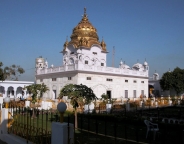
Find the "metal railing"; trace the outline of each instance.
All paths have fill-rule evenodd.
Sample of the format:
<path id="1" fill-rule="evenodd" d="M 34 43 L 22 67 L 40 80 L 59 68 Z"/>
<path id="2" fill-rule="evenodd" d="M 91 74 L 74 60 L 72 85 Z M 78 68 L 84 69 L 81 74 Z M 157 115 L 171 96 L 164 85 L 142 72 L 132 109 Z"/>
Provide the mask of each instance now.
<path id="1" fill-rule="evenodd" d="M 74 140 L 72 140 L 75 144 L 94 143 L 106 144 L 111 143 L 117 144 L 128 143 L 155 143 L 150 134 L 147 140 L 146 137 L 146 127 L 141 119 L 149 117 L 148 113 L 150 113 L 154 110 L 155 114 L 159 120 L 161 116 L 160 108 L 154 109 L 147 109 L 147 111 L 139 110 L 135 109 L 135 111 L 131 112 L 134 116 L 135 114 L 139 120 L 135 121 L 132 119 L 128 119 L 129 112 L 127 112 L 125 106 L 121 114 L 124 118 L 113 117 L 106 114 L 98 113 L 94 115 L 92 114 L 78 114 L 78 128 L 75 128 L 75 122 L 76 118 L 73 114 L 71 115 L 65 116 L 64 120 L 68 125 L 68 141 L 70 144 L 71 140 L 69 135 L 70 131 L 69 123 L 74 124 Z M 16 105 L 10 104 L 9 109 L 8 129 L 8 133 L 11 133 L 19 136 L 25 138 L 27 142 L 30 141 L 37 144 L 51 144 L 51 123 L 54 121 L 59 122 L 59 116 L 56 110 L 40 110 L 36 107 L 32 108 L 27 108 L 22 105 Z M 181 128 L 177 124 L 176 126 L 163 124 L 161 122 L 159 123 L 160 129 L 156 140 L 169 143 L 170 141 L 181 142 L 183 132 L 182 134 Z M 180 113 L 181 114 L 183 110 L 179 107 Z M 167 133 L 169 136 L 171 137 L 167 137 Z M 174 137 L 170 139 L 173 135 Z"/>
<path id="2" fill-rule="evenodd" d="M 14 106 L 10 105 L 9 110 L 8 129 L 8 133 L 17 135 L 27 140 L 27 144 L 29 140 L 30 141 L 37 144 L 51 144 L 51 125 L 52 121 L 59 121 L 59 117 L 56 110 L 40 110 L 37 108 L 28 108 L 21 106 L 23 107 L 18 106 Z"/>

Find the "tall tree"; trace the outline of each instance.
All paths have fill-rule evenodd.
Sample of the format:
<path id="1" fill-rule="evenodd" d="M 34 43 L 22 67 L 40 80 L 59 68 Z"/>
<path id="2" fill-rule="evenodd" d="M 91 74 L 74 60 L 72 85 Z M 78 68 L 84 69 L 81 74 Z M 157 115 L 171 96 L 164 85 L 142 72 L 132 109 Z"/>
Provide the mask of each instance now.
<path id="1" fill-rule="evenodd" d="M 184 69 L 179 69 L 181 68 L 176 67 L 173 72 L 168 72 L 164 73 L 160 81 L 161 88 L 164 90 L 170 90 L 172 89 L 176 91 L 177 95 L 183 91 L 184 91 Z"/>
<path id="2" fill-rule="evenodd" d="M 172 73 L 173 77 L 173 85 L 172 86 L 174 90 L 175 90 L 177 94 L 182 93 L 180 92 L 184 91 L 184 69 L 181 69 L 177 67 L 177 69 L 176 67 Z"/>
<path id="3" fill-rule="evenodd" d="M 4 72 L 4 69 L 2 68 L 3 64 L 4 63 L 0 62 L 0 80 L 3 81 L 6 79 Z"/>
<path id="4" fill-rule="evenodd" d="M 21 67 L 18 65 L 16 65 L 14 64 L 8 67 L 7 66 L 4 68 L 2 68 L 3 64 L 4 63 L 0 62 L 0 80 L 4 81 L 4 80 L 8 79 L 9 80 L 13 80 L 17 81 L 19 76 L 24 73 L 25 73 L 25 70 Z"/>
<path id="5" fill-rule="evenodd" d="M 79 104 L 81 100 L 81 98 L 85 100 L 88 103 L 93 100 L 97 99 L 97 98 L 93 92 L 93 90 L 85 85 L 79 84 L 81 85 L 71 84 L 70 84 L 65 86 L 64 85 L 63 89 L 61 89 L 59 96 L 61 99 L 64 96 L 68 96 L 69 99 L 71 99 L 71 103 L 74 109 L 75 119 L 75 128 L 77 128 L 78 127 L 77 122 L 77 109 L 79 106 Z"/>

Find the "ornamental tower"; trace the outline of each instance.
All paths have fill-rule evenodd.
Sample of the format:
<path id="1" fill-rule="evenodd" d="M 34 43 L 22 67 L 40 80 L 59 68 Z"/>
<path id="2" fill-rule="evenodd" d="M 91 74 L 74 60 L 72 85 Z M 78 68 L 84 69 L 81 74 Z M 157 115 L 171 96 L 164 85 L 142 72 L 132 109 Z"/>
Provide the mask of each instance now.
<path id="1" fill-rule="evenodd" d="M 70 37 L 71 39 L 69 42 L 67 38 L 64 44 L 62 52 L 63 54 L 63 64 L 66 65 L 78 64 L 78 62 L 85 64 L 100 66 L 100 65 L 105 66 L 106 66 L 106 52 L 107 54 L 106 44 L 103 38 L 101 42 L 100 43 L 99 38 L 97 32 L 97 30 L 90 22 L 88 18 L 88 16 L 86 12 L 86 8 L 84 8 L 84 13 L 81 20 L 78 24 L 78 25 L 74 27 L 72 33 Z"/>

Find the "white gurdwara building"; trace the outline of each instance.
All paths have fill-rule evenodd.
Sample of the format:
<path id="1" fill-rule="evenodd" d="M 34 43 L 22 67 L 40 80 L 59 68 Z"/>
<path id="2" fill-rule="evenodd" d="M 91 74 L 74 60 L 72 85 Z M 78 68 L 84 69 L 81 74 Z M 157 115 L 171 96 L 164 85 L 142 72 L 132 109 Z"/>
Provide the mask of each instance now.
<path id="1" fill-rule="evenodd" d="M 107 67 L 106 64 L 107 63 L 106 58 L 107 53 L 106 45 L 103 39 L 100 43 L 96 28 L 89 22 L 86 12 L 84 9 L 84 14 L 81 21 L 78 24 L 73 30 L 70 41 L 66 40 L 62 51 L 63 57 L 63 66 L 53 67 L 55 66 L 48 67 L 48 63 L 45 59 L 41 57 L 36 59 L 36 83 L 43 83 L 48 86 L 50 91 L 43 96 L 45 97 L 53 99 L 58 97 L 60 91 L 65 85 L 70 84 L 81 84 L 86 85 L 92 89 L 98 98 L 100 98 L 102 94 L 107 94 L 111 98 L 133 98 L 140 97 L 140 95 L 144 95 L 148 96 L 148 75 L 149 67 L 146 61 L 142 64 L 138 63 L 134 64 L 132 68 L 127 65 L 121 61 L 118 68 L 112 67 Z"/>

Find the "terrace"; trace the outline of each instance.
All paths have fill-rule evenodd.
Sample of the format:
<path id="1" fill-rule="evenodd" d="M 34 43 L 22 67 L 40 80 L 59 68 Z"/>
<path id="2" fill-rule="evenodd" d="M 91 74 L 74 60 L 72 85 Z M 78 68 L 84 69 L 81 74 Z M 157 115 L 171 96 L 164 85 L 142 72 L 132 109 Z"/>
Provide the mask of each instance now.
<path id="1" fill-rule="evenodd" d="M 137 71 L 129 69 L 124 69 L 111 67 L 95 66 L 84 65 L 84 67 L 79 67 L 76 65 L 67 65 L 69 66 L 65 66 L 55 67 L 47 68 L 40 70 L 38 68 L 37 73 L 37 75 L 47 74 L 54 73 L 69 71 L 81 70 L 82 71 L 98 72 L 103 73 L 115 74 L 126 75 L 135 76 L 148 77 L 148 72 L 146 71 Z"/>

